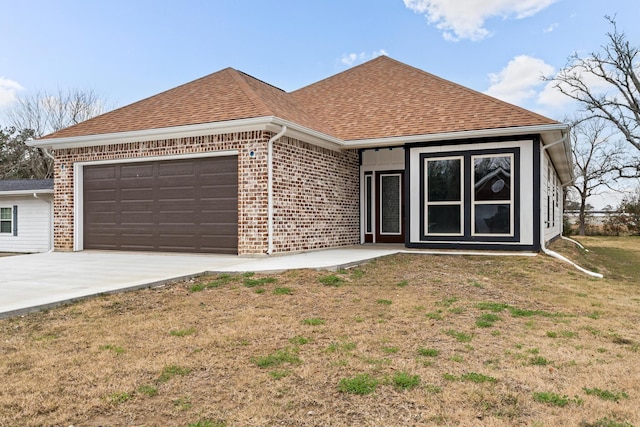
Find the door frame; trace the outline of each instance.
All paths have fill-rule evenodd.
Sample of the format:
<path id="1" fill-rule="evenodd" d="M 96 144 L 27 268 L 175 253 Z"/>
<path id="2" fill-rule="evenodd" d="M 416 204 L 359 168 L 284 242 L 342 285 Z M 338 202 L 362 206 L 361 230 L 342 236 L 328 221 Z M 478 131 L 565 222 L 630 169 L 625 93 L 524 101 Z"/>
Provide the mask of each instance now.
<path id="1" fill-rule="evenodd" d="M 364 204 L 362 225 L 365 243 L 405 243 L 405 214 L 406 210 L 405 205 L 405 174 L 403 169 L 391 169 L 389 170 L 378 170 L 365 172 L 363 176 L 363 194 Z M 399 215 L 400 229 L 400 233 L 382 233 L 381 228 L 381 212 L 382 208 L 381 201 L 381 177 L 391 175 L 400 177 L 399 185 L 400 209 Z M 369 200 L 367 188 L 368 184 L 371 186 L 370 193 L 373 200 Z M 369 224 L 371 232 L 368 232 Z"/>

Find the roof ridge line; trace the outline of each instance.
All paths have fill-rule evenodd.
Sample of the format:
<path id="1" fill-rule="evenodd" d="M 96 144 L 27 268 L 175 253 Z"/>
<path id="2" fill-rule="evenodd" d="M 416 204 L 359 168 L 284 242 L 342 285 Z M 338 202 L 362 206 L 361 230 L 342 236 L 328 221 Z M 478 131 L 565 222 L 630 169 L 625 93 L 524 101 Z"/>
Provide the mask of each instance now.
<path id="1" fill-rule="evenodd" d="M 252 77 L 247 74 L 233 68 L 229 68 L 229 71 L 231 71 L 231 75 L 234 80 L 238 85 L 243 92 L 249 99 L 253 103 L 256 108 L 265 113 L 264 115 L 268 115 L 275 116 L 275 113 L 263 100 L 249 85 L 243 77 L 243 75 L 249 77 L 258 81 L 261 81 Z M 262 82 L 265 85 L 267 83 Z"/>

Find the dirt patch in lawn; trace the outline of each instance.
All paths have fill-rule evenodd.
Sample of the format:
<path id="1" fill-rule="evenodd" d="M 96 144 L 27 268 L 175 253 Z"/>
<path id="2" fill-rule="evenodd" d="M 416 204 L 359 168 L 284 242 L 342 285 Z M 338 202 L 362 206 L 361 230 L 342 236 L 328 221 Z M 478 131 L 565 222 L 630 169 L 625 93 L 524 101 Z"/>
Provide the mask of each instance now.
<path id="1" fill-rule="evenodd" d="M 550 257 L 492 257 L 400 255 L 383 258 L 357 268 L 339 272 L 291 271 L 276 275 L 232 275 L 208 276 L 158 288 L 102 297 L 40 313 L 0 321 L 0 426 L 22 425 L 270 426 L 491 425 L 631 425 L 640 419 L 640 294 L 639 289 L 640 241 L 629 237 L 618 242 L 588 239 L 593 251 L 583 253 L 560 241 L 555 248 L 610 275 L 602 280 L 593 279 Z M 620 249 L 635 265 L 615 264 Z"/>

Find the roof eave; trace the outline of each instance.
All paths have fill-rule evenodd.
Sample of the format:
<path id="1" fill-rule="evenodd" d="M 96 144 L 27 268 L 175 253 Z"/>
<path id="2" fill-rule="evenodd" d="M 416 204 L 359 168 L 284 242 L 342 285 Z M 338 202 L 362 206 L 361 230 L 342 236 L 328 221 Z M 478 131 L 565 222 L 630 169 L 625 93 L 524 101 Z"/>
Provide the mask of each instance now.
<path id="1" fill-rule="evenodd" d="M 345 148 L 352 148 L 357 149 L 404 145 L 414 143 L 478 138 L 482 138 L 536 134 L 545 134 L 551 132 L 559 132 L 563 130 L 568 129 L 568 125 L 559 123 L 553 124 L 513 127 L 460 131 L 404 136 L 388 137 L 368 139 L 348 140 L 344 143 Z"/>
<path id="2" fill-rule="evenodd" d="M 0 190 L 0 197 L 7 196 L 27 196 L 35 194 L 53 194 L 55 190 L 51 189 L 34 189 L 32 190 L 16 190 L 4 191 Z"/>
<path id="3" fill-rule="evenodd" d="M 338 150 L 345 144 L 342 140 L 323 133 L 274 116 L 258 117 L 172 127 L 80 136 L 61 138 L 40 139 L 27 142 L 29 146 L 48 149 L 65 149 L 98 146 L 146 141 L 172 139 L 226 133 L 265 130 L 277 132 L 281 127 L 286 125 L 288 129 L 287 135 L 307 141 L 313 144 L 334 150 Z"/>

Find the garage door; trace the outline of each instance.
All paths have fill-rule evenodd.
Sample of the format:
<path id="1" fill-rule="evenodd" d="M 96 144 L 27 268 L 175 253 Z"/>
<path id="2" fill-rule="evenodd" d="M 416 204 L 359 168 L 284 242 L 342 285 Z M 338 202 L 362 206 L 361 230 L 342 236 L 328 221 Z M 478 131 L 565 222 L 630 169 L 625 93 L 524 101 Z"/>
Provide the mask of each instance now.
<path id="1" fill-rule="evenodd" d="M 85 166 L 83 176 L 84 249 L 90 249 L 220 253 L 237 254 L 238 183 L 237 170 L 237 156 Z"/>

